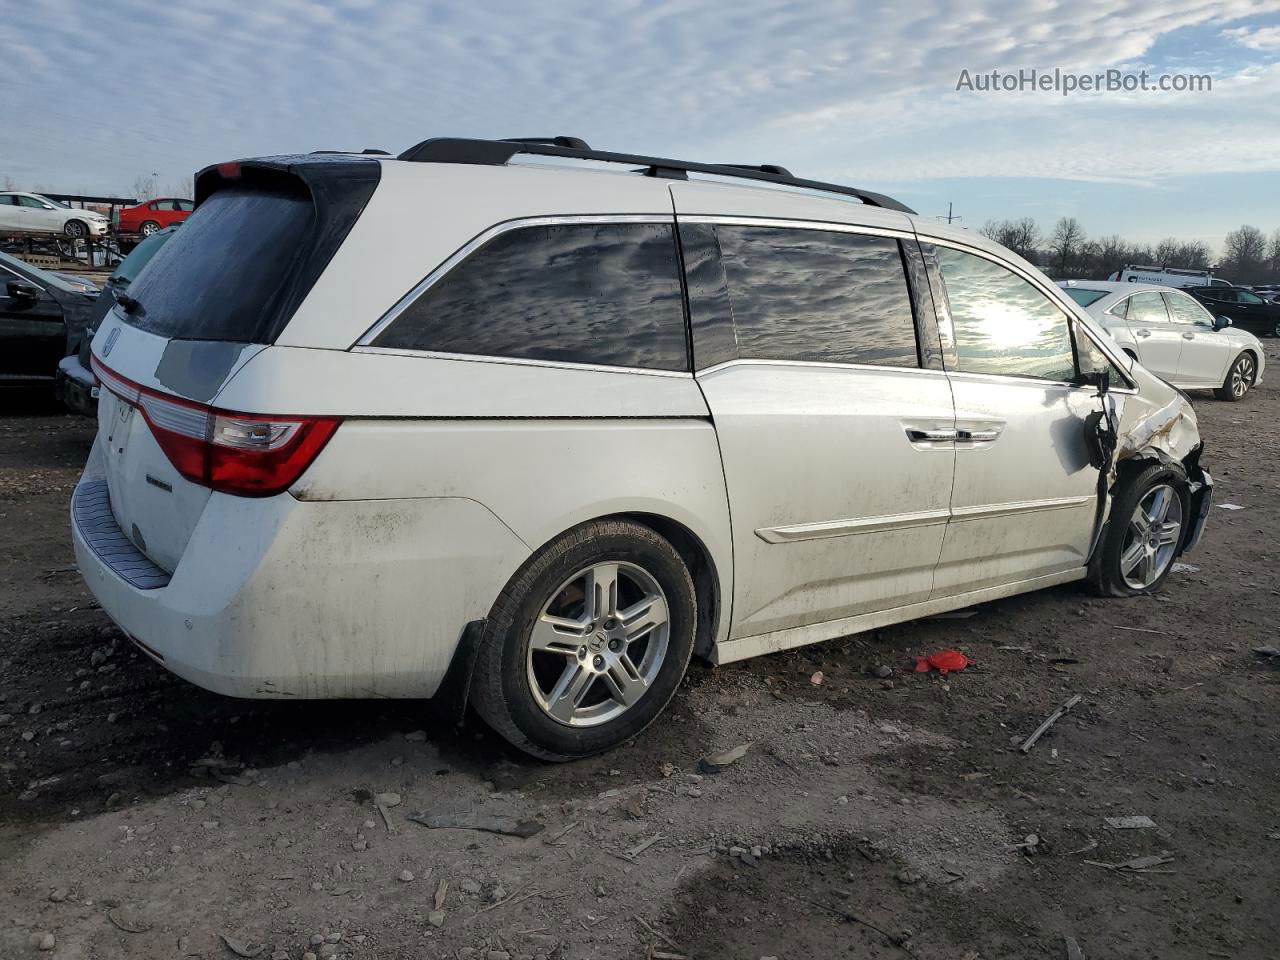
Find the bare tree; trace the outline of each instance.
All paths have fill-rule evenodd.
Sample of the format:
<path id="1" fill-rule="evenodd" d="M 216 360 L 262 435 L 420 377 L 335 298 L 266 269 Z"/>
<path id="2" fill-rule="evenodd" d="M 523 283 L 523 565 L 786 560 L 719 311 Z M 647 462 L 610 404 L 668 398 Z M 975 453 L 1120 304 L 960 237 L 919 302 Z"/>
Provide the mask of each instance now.
<path id="1" fill-rule="evenodd" d="M 1249 225 L 1245 225 L 1228 233 L 1225 239 L 1224 254 L 1222 271 L 1238 282 L 1250 282 L 1265 269 L 1267 246 L 1265 235 L 1259 228 Z"/>
<path id="2" fill-rule="evenodd" d="M 18 189 L 16 183 L 12 177 L 8 175 L 6 175 L 3 180 L 3 185 L 2 189 L 7 192 L 10 191 L 14 191 Z"/>
<path id="3" fill-rule="evenodd" d="M 1079 259 L 1086 242 L 1086 233 L 1077 219 L 1073 217 L 1062 217 L 1057 222 L 1049 241 L 1050 248 L 1058 273 L 1065 278 Z"/>
<path id="4" fill-rule="evenodd" d="M 194 190 L 191 178 L 183 181 L 170 180 L 165 186 L 163 195 L 167 197 L 178 198 L 190 198 L 194 197 Z"/>
<path id="5" fill-rule="evenodd" d="M 1034 263 L 1037 258 L 1037 247 L 1041 239 L 1040 231 L 1034 219 L 1027 217 L 1016 220 L 988 220 L 980 229 L 980 233 Z"/>
<path id="6" fill-rule="evenodd" d="M 144 176 L 140 175 L 133 181 L 132 191 L 133 195 L 140 201 L 150 200 L 156 198 L 156 181 L 154 175 L 150 176 Z"/>
<path id="7" fill-rule="evenodd" d="M 1280 228 L 1277 228 L 1271 237 L 1267 255 L 1267 265 L 1272 280 L 1280 279 Z"/>

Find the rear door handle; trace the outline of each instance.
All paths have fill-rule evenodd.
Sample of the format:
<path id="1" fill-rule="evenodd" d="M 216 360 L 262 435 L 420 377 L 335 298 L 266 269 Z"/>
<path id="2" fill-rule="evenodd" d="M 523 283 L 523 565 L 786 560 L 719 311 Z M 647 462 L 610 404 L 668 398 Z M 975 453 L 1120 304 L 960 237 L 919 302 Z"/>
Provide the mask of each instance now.
<path id="1" fill-rule="evenodd" d="M 1003 431 L 999 428 L 986 428 L 988 429 L 962 430 L 957 431 L 957 440 L 961 442 L 984 442 L 988 443 L 997 440 Z"/>
<path id="2" fill-rule="evenodd" d="M 1149 330 L 1144 329 L 1140 329 L 1135 331 L 1135 335 L 1143 337 L 1149 337 L 1151 334 Z"/>
<path id="3" fill-rule="evenodd" d="M 1195 334 L 1192 332 L 1185 332 L 1181 335 L 1184 339 L 1191 340 L 1195 339 Z"/>

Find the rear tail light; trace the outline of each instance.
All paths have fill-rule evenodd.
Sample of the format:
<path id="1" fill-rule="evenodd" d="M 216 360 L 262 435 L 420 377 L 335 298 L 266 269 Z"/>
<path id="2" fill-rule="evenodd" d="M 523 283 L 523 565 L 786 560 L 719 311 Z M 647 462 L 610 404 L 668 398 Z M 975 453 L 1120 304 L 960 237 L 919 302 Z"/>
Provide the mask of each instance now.
<path id="1" fill-rule="evenodd" d="M 177 471 L 187 479 L 221 492 L 252 497 L 272 496 L 287 490 L 313 461 L 337 429 L 342 418 L 293 416 L 257 415 L 219 410 L 143 387 L 119 375 L 102 364 L 95 355 L 90 362 L 103 387 L 141 412 L 159 445 Z"/>

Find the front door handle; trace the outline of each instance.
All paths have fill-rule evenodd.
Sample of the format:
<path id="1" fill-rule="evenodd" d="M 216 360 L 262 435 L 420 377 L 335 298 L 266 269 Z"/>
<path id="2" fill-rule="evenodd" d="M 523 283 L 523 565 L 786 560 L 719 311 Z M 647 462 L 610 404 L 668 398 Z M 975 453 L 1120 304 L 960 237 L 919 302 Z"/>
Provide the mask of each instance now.
<path id="1" fill-rule="evenodd" d="M 1145 337 L 1149 337 L 1151 334 L 1149 330 L 1144 329 L 1141 329 L 1134 331 L 1137 336 Z"/>
<path id="2" fill-rule="evenodd" d="M 1182 335 L 1183 339 L 1191 340 L 1195 339 L 1195 334 L 1192 332 L 1184 332 Z"/>
<path id="3" fill-rule="evenodd" d="M 957 431 L 957 440 L 961 442 L 992 442 L 999 438 L 1002 432 L 1000 428 L 992 428 L 990 429 L 962 430 Z"/>
<path id="4" fill-rule="evenodd" d="M 942 429 L 926 429 L 907 427 L 906 431 L 908 438 L 913 442 L 948 442 L 957 440 L 957 431 Z"/>

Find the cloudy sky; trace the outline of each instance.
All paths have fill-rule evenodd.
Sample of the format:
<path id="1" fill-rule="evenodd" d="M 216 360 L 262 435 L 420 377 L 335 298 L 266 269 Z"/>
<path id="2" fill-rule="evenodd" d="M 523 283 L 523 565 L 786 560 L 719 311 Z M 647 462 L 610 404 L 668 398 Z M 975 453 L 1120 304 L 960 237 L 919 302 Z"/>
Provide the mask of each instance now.
<path id="1" fill-rule="evenodd" d="M 1078 216 L 1092 235 L 1119 232 L 1139 241 L 1174 235 L 1220 245 L 1224 232 L 1247 221 L 1271 232 L 1280 227 L 1280 0 L 1024 0 L 903 2 L 582 0 L 448 3 L 380 0 L 22 0 L 8 0 L 0 34 L 0 100 L 7 123 L 0 141 L 0 181 L 57 192 L 128 193 L 137 177 L 154 174 L 163 188 L 211 162 L 259 154 L 372 146 L 396 151 L 432 135 L 500 136 L 573 134 L 601 148 L 720 161 L 780 163 L 800 174 L 892 193 L 924 214 L 944 214 L 949 200 L 974 229 L 989 217 L 1033 216 L 1046 226 L 1062 214 Z M 1111 69 L 1212 75 L 1210 92 L 1017 93 L 956 90 L 959 74 L 1023 68 L 1096 73 Z"/>

